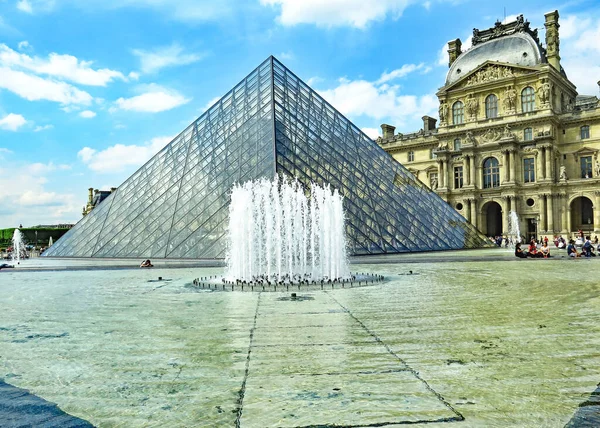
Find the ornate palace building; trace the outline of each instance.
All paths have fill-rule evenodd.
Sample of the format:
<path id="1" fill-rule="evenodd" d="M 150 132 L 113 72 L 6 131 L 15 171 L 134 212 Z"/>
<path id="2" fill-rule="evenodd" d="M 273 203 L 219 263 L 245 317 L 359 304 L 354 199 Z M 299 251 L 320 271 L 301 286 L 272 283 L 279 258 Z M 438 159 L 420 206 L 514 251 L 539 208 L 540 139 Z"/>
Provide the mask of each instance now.
<path id="1" fill-rule="evenodd" d="M 558 11 L 545 14 L 546 46 L 541 45 L 537 32 L 520 15 L 516 21 L 504 25 L 498 22 L 490 29 L 473 31 L 472 47 L 463 53 L 460 39 L 449 42 L 449 68 L 445 84 L 437 93 L 439 100 L 439 128 L 436 119 L 424 115 L 424 128 L 412 134 L 396 134 L 394 126 L 382 124 L 383 137 L 376 142 L 484 233 L 490 236 L 508 234 L 509 214 L 512 210 L 519 215 L 521 234 L 527 238 L 558 235 L 571 235 L 579 230 L 600 235 L 600 103 L 597 96 L 579 95 L 560 63 Z"/>

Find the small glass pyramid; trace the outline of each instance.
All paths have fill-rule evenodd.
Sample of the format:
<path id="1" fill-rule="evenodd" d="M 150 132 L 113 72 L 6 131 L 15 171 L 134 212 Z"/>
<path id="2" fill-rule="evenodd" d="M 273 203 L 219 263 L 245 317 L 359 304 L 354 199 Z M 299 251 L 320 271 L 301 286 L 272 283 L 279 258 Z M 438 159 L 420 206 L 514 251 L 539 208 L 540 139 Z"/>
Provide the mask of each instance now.
<path id="1" fill-rule="evenodd" d="M 486 240 L 477 230 L 443 200 L 430 190 L 313 90 L 272 56 L 265 61 L 130 177 L 114 192 L 43 254 L 50 257 L 220 258 L 224 258 L 230 191 L 234 183 L 280 174 L 296 177 L 308 190 L 311 181 L 321 184 L 331 184 L 344 196 L 348 253 L 355 255 L 471 248 L 485 246 Z"/>

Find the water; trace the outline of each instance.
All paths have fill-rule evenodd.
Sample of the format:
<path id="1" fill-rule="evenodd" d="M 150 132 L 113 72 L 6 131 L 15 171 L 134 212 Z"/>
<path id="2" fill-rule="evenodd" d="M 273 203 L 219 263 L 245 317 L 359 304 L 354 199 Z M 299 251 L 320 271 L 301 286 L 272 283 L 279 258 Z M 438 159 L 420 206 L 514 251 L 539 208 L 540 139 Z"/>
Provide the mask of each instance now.
<path id="1" fill-rule="evenodd" d="M 138 260 L 69 260 L 33 259 L 19 270 L 0 271 L 0 379 L 59 405 L 62 410 L 100 426 L 148 427 L 235 426 L 239 414 L 240 427 L 291 426 L 372 426 L 388 422 L 411 423 L 457 417 L 444 403 L 465 417 L 463 422 L 428 423 L 416 426 L 505 427 L 563 427 L 589 398 L 600 380 L 600 285 L 594 276 L 580 273 L 598 271 L 600 259 L 557 259 L 519 260 L 499 249 L 397 256 L 382 265 L 352 265 L 352 271 L 383 274 L 389 281 L 369 287 L 306 293 L 313 300 L 281 301 L 291 293 L 202 292 L 188 285 L 192 277 L 223 275 L 223 268 L 164 268 L 159 260 L 151 270 L 138 269 Z M 60 270 L 59 263 L 74 267 L 135 266 L 131 269 L 28 271 L 30 265 Z M 496 261 L 475 262 L 467 258 L 492 255 Z M 241 387 L 245 385 L 241 415 L 238 410 Z M 171 281 L 156 281 L 159 275 Z"/>
<path id="2" fill-rule="evenodd" d="M 514 211 L 510 211 L 509 215 L 508 234 L 508 238 L 512 245 L 516 245 L 516 244 L 521 242 L 521 236 L 519 220 L 518 214 Z"/>
<path id="3" fill-rule="evenodd" d="M 25 247 L 22 233 L 19 229 L 15 229 L 12 240 L 13 251 L 12 252 L 12 261 L 20 265 L 21 256 L 25 254 Z"/>
<path id="4" fill-rule="evenodd" d="M 263 179 L 233 186 L 231 197 L 228 234 L 227 279 L 249 281 L 259 278 L 278 281 L 336 279 L 348 277 L 344 223 L 343 198 L 336 189 L 311 184 L 310 199 L 305 195 L 305 191 L 297 181 L 280 180 L 276 177 L 272 180 Z"/>

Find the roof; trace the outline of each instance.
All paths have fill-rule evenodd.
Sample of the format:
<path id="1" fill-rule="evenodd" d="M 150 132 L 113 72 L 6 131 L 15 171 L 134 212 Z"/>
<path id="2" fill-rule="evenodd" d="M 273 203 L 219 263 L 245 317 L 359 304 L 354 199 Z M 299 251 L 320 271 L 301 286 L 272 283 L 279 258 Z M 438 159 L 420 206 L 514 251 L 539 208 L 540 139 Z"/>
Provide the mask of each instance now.
<path id="1" fill-rule="evenodd" d="M 473 47 L 460 55 L 452 64 L 447 74 L 446 85 L 454 83 L 488 60 L 525 66 L 533 66 L 547 62 L 545 51 L 541 45 L 537 36 L 537 30 L 531 30 L 528 21 L 524 21 L 521 14 L 517 20 L 507 24 L 496 23 L 494 27 L 481 31 L 477 29 L 473 29 Z"/>

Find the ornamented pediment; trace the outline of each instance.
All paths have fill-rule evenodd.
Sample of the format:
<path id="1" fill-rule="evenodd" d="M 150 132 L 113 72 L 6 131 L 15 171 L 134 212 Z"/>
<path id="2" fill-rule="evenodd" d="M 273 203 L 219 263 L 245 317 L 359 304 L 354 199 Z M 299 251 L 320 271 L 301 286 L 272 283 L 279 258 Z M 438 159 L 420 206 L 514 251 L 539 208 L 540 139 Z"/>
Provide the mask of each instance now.
<path id="1" fill-rule="evenodd" d="M 503 136 L 503 132 L 502 128 L 490 128 L 484 132 L 481 136 L 481 140 L 485 143 L 488 143 L 497 141 Z"/>
<path id="2" fill-rule="evenodd" d="M 471 86 L 505 78 L 509 78 L 519 76 L 526 74 L 523 70 L 501 65 L 494 64 L 490 64 L 477 70 L 468 77 L 464 86 Z"/>
<path id="3" fill-rule="evenodd" d="M 470 87 L 474 87 L 478 85 L 501 80 L 504 79 L 509 79 L 537 72 L 532 67 L 501 63 L 488 60 L 469 73 L 465 74 L 461 79 L 443 89 L 446 91 Z"/>

